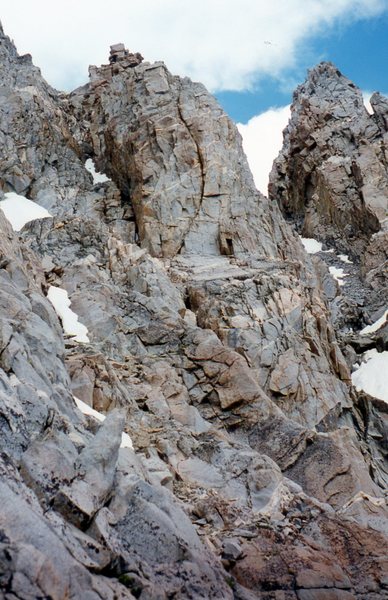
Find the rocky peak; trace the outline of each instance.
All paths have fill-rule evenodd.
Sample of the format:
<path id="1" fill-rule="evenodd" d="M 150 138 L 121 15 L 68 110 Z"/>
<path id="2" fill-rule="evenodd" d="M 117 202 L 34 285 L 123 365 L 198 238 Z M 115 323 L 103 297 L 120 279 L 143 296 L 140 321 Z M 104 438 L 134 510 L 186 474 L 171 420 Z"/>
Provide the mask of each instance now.
<path id="1" fill-rule="evenodd" d="M 388 98 L 384 97 L 381 93 L 375 92 L 371 97 L 370 102 L 373 109 L 374 115 L 377 122 L 381 130 L 382 135 L 385 139 L 385 135 L 388 131 Z"/>
<path id="2" fill-rule="evenodd" d="M 330 133 L 330 153 L 339 155 L 344 151 L 341 142 L 337 142 L 335 133 L 342 137 L 342 130 L 347 128 L 352 130 L 359 139 L 363 135 L 360 126 L 365 129 L 368 121 L 368 115 L 363 101 L 362 92 L 330 62 L 322 62 L 308 72 L 306 81 L 297 87 L 294 92 L 291 113 L 290 126 L 294 124 L 299 136 L 306 136 L 305 143 L 313 143 L 319 131 L 325 132 L 326 136 Z M 370 138 L 374 133 L 378 134 L 371 121 L 368 133 Z M 292 137 L 292 126 L 289 133 Z"/>
<path id="3" fill-rule="evenodd" d="M 29 54 L 19 55 L 14 43 L 4 32 L 2 27 L 0 27 L 0 66 L 2 70 L 2 76 L 0 84 L 2 88 L 11 88 L 16 87 L 23 88 L 28 87 L 32 88 L 35 86 L 44 87 L 53 94 L 54 90 L 45 82 L 41 76 L 40 69 L 32 64 L 32 56 Z"/>
<path id="4" fill-rule="evenodd" d="M 386 100 L 379 95 L 374 97 L 375 114 L 370 115 L 364 106 L 361 91 L 329 63 L 322 63 L 309 72 L 306 82 L 298 87 L 294 95 L 289 124 L 285 131 L 283 149 L 275 162 L 271 173 L 269 190 L 271 198 L 278 203 L 285 215 L 295 221 L 302 235 L 319 239 L 340 251 L 351 255 L 360 266 L 362 279 L 374 288 L 374 277 L 382 278 L 379 266 L 387 261 L 387 233 L 388 185 L 385 143 L 386 127 Z"/>
<path id="5" fill-rule="evenodd" d="M 14 44 L 10 39 L 4 32 L 3 28 L 0 21 L 0 56 L 3 62 L 7 57 L 9 61 L 17 57 L 17 52 L 16 48 Z"/>
<path id="6" fill-rule="evenodd" d="M 110 46 L 110 53 L 109 60 L 110 64 L 120 62 L 124 66 L 132 67 L 136 66 L 141 63 L 144 59 L 140 53 L 130 53 L 128 49 L 125 48 L 124 44 L 120 43 Z"/>
<path id="7" fill-rule="evenodd" d="M 72 95 L 72 105 L 82 106 L 82 114 L 99 115 L 98 119 L 92 119 L 81 143 L 91 147 L 98 164 L 110 174 L 134 210 L 140 243 L 155 256 L 172 257 L 181 253 L 242 256 L 255 253 L 275 257 L 279 255 L 276 236 L 271 233 L 270 213 L 273 209 L 268 205 L 268 201 L 256 191 L 237 129 L 214 99 L 202 85 L 172 75 L 163 63 L 138 62 L 134 68 L 125 68 L 128 58 L 122 45 L 113 46 L 113 57 L 119 57 L 107 67 L 91 68 L 91 85 Z"/>
<path id="8" fill-rule="evenodd" d="M 353 101 L 353 106 L 356 111 L 361 108 L 364 108 L 362 100 L 362 95 L 360 91 L 353 82 L 344 76 L 332 62 L 322 62 L 308 71 L 306 81 L 296 88 L 293 95 L 293 101 L 295 105 L 302 102 L 306 97 L 319 98 L 323 100 L 331 101 L 338 104 L 338 100 L 341 105 L 349 101 Z M 354 116 L 354 109 L 351 115 Z"/>
<path id="9" fill-rule="evenodd" d="M 126 49 L 124 44 L 119 43 L 110 46 L 109 65 L 102 65 L 101 67 L 91 66 L 89 68 L 89 75 L 91 83 L 99 85 L 102 82 L 108 80 L 110 81 L 113 76 L 123 72 L 124 70 L 133 68 L 141 64 L 144 59 L 140 53 L 132 53 L 127 49 Z"/>
<path id="10" fill-rule="evenodd" d="M 53 93 L 33 66 L 16 60 L 0 63 L 3 86 L 0 107 L 0 186 L 9 203 L 32 201 L 49 211 L 14 231 L 0 210 L 0 584 L 5 599 L 41 597 L 100 600 L 120 598 L 237 600 L 380 599 L 387 589 L 385 552 L 388 526 L 384 494 L 388 479 L 386 463 L 386 403 L 354 389 L 349 370 L 361 351 L 385 347 L 383 317 L 376 333 L 361 335 L 351 348 L 333 323 L 346 298 L 320 259 L 310 258 L 277 206 L 255 190 L 236 128 L 202 85 L 172 75 L 162 62 L 129 64 L 124 45 L 113 46 L 111 63 L 92 70 L 90 83 L 68 94 Z M 350 144 L 345 121 L 338 115 L 339 128 L 333 134 L 316 103 L 302 102 L 299 95 L 294 104 L 303 121 L 291 123 L 273 184 L 283 202 L 293 207 L 289 191 L 301 193 L 295 204 L 305 216 L 314 197 L 317 219 L 329 212 L 337 224 L 336 206 L 327 206 L 339 192 L 366 177 L 361 164 L 353 166 L 339 153 Z M 326 162 L 337 170 L 335 181 L 322 175 L 320 193 L 315 200 L 315 171 Z M 367 219 L 358 223 L 362 244 L 368 244 L 371 230 Z M 354 133 L 352 159 L 356 164 L 361 141 Z M 86 330 L 81 342 L 74 332 L 74 320 Z M 66 300 L 59 306 L 53 302 L 53 291 Z M 330 111 L 341 111 L 341 95 Z M 365 123 L 374 127 L 372 141 L 378 128 L 369 116 Z M 369 168 L 381 166 L 378 153 Z M 303 164 L 312 179 L 303 180 Z M 385 290 L 376 278 L 376 292 Z"/>

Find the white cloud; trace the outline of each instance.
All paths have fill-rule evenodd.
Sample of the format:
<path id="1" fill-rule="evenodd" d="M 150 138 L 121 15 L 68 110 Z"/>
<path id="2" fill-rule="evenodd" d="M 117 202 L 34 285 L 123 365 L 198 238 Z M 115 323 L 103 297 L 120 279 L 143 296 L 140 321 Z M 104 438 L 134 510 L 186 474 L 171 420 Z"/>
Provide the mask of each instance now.
<path id="1" fill-rule="evenodd" d="M 149 60 L 164 60 L 173 72 L 204 82 L 212 91 L 221 89 L 239 90 L 246 89 L 262 75 L 280 76 L 282 70 L 296 64 L 302 41 L 340 21 L 346 22 L 376 15 L 388 9 L 388 0 L 308 0 L 245 0 L 171 0 L 115 0 L 114 4 L 102 0 L 69 0 L 65 2 L 42 0 L 2 0 L 1 17 L 7 33 L 14 38 L 21 52 L 32 52 L 36 64 L 40 66 L 49 82 L 59 88 L 73 87 L 87 80 L 87 65 L 106 62 L 108 45 L 122 40 L 132 51 L 139 51 Z"/>
<path id="2" fill-rule="evenodd" d="M 267 196 L 268 179 L 272 164 L 282 147 L 283 141 L 283 137 L 282 133 L 288 122 L 290 114 L 290 106 L 271 109 L 249 120 L 248 124 L 238 124 L 237 126 L 243 138 L 243 147 L 247 157 L 255 182 L 257 188 Z"/>

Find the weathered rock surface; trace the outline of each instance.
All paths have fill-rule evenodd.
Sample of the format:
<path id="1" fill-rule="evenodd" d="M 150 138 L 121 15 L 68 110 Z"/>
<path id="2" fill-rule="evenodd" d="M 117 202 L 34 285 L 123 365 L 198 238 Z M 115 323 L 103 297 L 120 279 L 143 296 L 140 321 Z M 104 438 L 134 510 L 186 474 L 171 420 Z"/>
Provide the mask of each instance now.
<path id="1" fill-rule="evenodd" d="M 290 121 L 285 133 L 283 149 L 274 164 L 270 179 L 270 197 L 278 202 L 285 216 L 295 219 L 302 235 L 320 239 L 338 251 L 348 254 L 359 264 L 361 275 L 367 288 L 365 302 L 370 303 L 372 297 L 375 301 L 374 309 L 385 306 L 387 293 L 388 253 L 388 236 L 387 99 L 378 94 L 374 94 L 371 101 L 374 112 L 371 116 L 365 108 L 361 91 L 330 63 L 322 63 L 309 72 L 308 80 L 296 89 L 294 95 Z"/>
<path id="2" fill-rule="evenodd" d="M 303 236 L 316 238 L 325 244 L 326 251 L 320 252 L 314 263 L 324 273 L 323 261 L 334 271 L 340 267 L 346 267 L 341 293 L 333 293 L 324 286 L 330 305 L 332 318 L 336 323 L 338 339 L 350 366 L 359 361 L 367 350 L 375 348 L 382 353 L 385 349 L 384 327 L 368 335 L 360 335 L 357 331 L 364 325 L 375 321 L 384 314 L 387 305 L 388 233 L 387 115 L 388 101 L 379 92 L 372 95 L 373 114 L 369 114 L 364 105 L 361 91 L 330 63 L 322 63 L 310 71 L 306 82 L 295 90 L 289 125 L 284 132 L 284 147 L 274 164 L 270 178 L 270 197 L 278 203 L 283 213 Z M 375 412 L 372 404 L 360 402 L 374 422 Z M 349 256 L 335 256 L 342 252 Z M 384 465 L 385 459 L 377 461 Z"/>
<path id="3" fill-rule="evenodd" d="M 324 267 L 309 257 L 276 206 L 255 190 L 236 129 L 204 87 L 171 75 L 162 62 L 151 65 L 119 44 L 111 47 L 110 65 L 90 68 L 91 82 L 69 95 L 60 95 L 46 85 L 29 59 L 18 57 L 15 48 L 1 31 L 1 111 L 0 190 L 20 193 L 46 207 L 54 217 L 31 222 L 17 235 L 0 213 L 0 428 L 0 588 L 6 600 L 41 597 L 166 599 L 337 598 L 387 598 L 385 547 L 388 531 L 384 494 L 386 482 L 386 408 L 352 389 L 349 369 L 331 320 L 337 291 L 327 296 Z M 46 297 L 48 284 L 66 288 L 79 321 L 88 327 L 89 344 L 80 344 L 62 334 L 60 322 Z M 108 416 L 103 423 L 78 411 L 72 395 Z M 83 164 L 89 157 L 112 180 L 95 183 Z M 123 428 L 132 438 L 134 450 L 121 444 Z M 384 115 L 384 101 L 376 100 Z"/>
<path id="4" fill-rule="evenodd" d="M 202 85 L 171 75 L 163 63 L 141 63 L 135 68 L 128 68 L 123 58 L 112 65 L 93 71 L 95 80 L 85 89 L 77 90 L 68 98 L 71 108 L 89 120 L 81 144 L 96 157 L 98 166 L 112 177 L 119 187 L 125 203 L 130 203 L 134 212 L 140 244 L 154 256 L 171 257 L 179 253 L 223 255 L 260 253 L 264 256 L 277 256 L 276 241 L 272 238 L 271 207 L 255 190 L 251 174 L 246 164 L 238 134 L 227 116 Z"/>

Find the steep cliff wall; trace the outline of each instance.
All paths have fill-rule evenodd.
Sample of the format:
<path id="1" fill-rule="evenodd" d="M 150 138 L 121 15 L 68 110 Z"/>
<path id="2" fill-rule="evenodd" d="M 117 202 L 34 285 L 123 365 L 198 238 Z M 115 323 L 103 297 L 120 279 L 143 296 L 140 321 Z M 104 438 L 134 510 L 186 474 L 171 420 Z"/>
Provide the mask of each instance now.
<path id="1" fill-rule="evenodd" d="M 236 128 L 201 85 L 172 76 L 161 62 L 151 65 L 123 50 L 114 50 L 109 65 L 91 69 L 91 83 L 65 96 L 48 87 L 30 60 L 21 58 L 1 31 L 1 116 L 0 195 L 15 191 L 45 207 L 53 216 L 28 223 L 18 234 L 1 216 L 1 329 L 0 367 L 1 383 L 0 585 L 5 598 L 233 598 L 384 598 L 384 551 L 388 526 L 384 502 L 384 404 L 356 394 L 331 321 L 333 298 L 327 296 L 327 271 L 310 257 L 276 205 L 255 190 Z M 79 343 L 64 333 L 47 296 L 49 286 L 65 288 L 81 323 L 87 327 L 89 342 Z M 109 178 L 93 178 L 84 163 L 91 158 Z M 107 415 L 83 415 L 87 406 Z"/>
<path id="2" fill-rule="evenodd" d="M 369 114 L 364 105 L 361 91 L 330 63 L 323 63 L 310 71 L 307 81 L 296 89 L 294 95 L 291 120 L 285 132 L 283 149 L 274 164 L 270 180 L 270 196 L 279 203 L 284 214 L 297 220 L 302 234 L 306 237 L 315 237 L 340 251 L 348 254 L 359 264 L 361 275 L 373 297 L 378 296 L 375 308 L 386 303 L 388 263 L 388 185 L 387 156 L 386 99 L 377 94 L 372 98 L 373 114 Z"/>

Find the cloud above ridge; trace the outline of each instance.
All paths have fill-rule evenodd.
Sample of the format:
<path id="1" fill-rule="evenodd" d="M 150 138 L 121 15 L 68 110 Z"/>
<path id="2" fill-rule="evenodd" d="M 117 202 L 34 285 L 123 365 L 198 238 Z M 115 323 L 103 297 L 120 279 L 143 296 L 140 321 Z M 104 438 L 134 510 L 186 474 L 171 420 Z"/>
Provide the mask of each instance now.
<path id="1" fill-rule="evenodd" d="M 267 195 L 268 191 L 268 181 L 273 162 L 278 155 L 283 145 L 283 131 L 287 125 L 291 114 L 291 105 L 275 108 L 271 108 L 253 117 L 245 124 L 241 123 L 237 123 L 237 127 L 243 139 L 243 146 L 256 186 L 263 194 Z M 370 115 L 374 113 L 370 103 L 372 92 L 366 91 L 362 91 L 363 98 L 365 107 Z"/>
<path id="2" fill-rule="evenodd" d="M 283 130 L 287 125 L 290 115 L 290 105 L 279 108 L 272 108 L 250 119 L 247 124 L 236 124 L 243 138 L 243 146 L 256 186 L 264 195 L 268 195 L 268 181 L 273 162 L 282 148 L 283 140 Z"/>
<path id="3" fill-rule="evenodd" d="M 14 38 L 20 52 L 30 52 L 51 84 L 61 89 L 71 89 L 87 80 L 87 65 L 106 62 L 109 44 L 123 41 L 132 51 L 140 51 L 147 60 L 164 60 L 172 72 L 202 81 L 212 91 L 249 89 L 261 76 L 279 77 L 283 70 L 295 66 L 303 44 L 308 38 L 336 24 L 374 16 L 388 10 L 388 0 L 309 0 L 308 4 L 302 0 L 199 0 L 195 4 L 190 0 L 119 0 L 109 4 L 104 0 L 69 0 L 65 3 L 45 0 L 3 0 L 0 14 L 6 33 Z"/>

